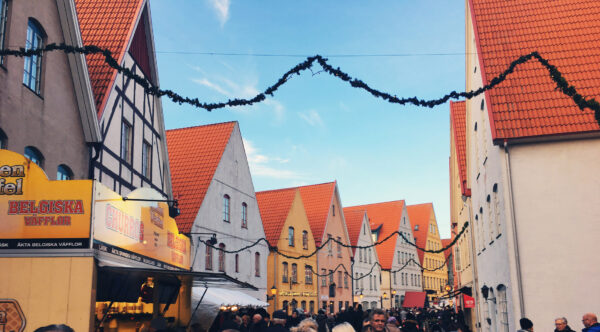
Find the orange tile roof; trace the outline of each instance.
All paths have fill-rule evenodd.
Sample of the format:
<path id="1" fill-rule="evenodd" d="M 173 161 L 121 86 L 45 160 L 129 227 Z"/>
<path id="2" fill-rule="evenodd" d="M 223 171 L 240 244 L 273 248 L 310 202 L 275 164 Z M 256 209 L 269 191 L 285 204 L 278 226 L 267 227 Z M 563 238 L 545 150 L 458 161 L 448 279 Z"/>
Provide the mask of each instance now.
<path id="1" fill-rule="evenodd" d="M 121 64 L 124 55 L 128 44 L 132 36 L 139 13 L 146 0 L 75 0 L 76 9 L 84 46 L 94 45 L 111 51 L 114 58 Z M 116 75 L 116 70 L 106 64 L 104 56 L 100 54 L 86 55 L 86 60 L 99 118 L 101 116 L 105 101 Z"/>
<path id="2" fill-rule="evenodd" d="M 174 198 L 178 199 L 181 213 L 176 219 L 180 232 L 185 233 L 190 233 L 195 218 L 201 205 L 234 128 L 238 122 L 228 122 L 215 124 L 170 130 L 166 131 L 166 135 Z"/>
<path id="3" fill-rule="evenodd" d="M 470 196 L 470 190 L 467 189 L 466 185 L 467 181 L 466 172 L 466 105 L 465 101 L 451 102 L 450 103 L 450 112 L 453 131 L 453 135 L 455 144 L 457 161 L 462 195 L 466 196 Z"/>
<path id="4" fill-rule="evenodd" d="M 509 64 L 520 56 L 535 51 L 555 65 L 563 75 L 584 97 L 600 98 L 600 50 L 597 46 L 600 38 L 600 0 L 529 0 L 509 1 L 487 0 L 469 0 L 469 6 L 473 19 L 482 77 L 485 85 L 507 68 Z M 497 144 L 504 139 L 589 132 L 600 130 L 591 110 L 580 111 L 571 99 L 557 90 L 547 71 L 535 60 L 520 66 L 500 85 L 486 93 L 492 137 Z"/>
<path id="5" fill-rule="evenodd" d="M 361 230 L 363 221 L 366 211 L 367 210 L 352 210 L 348 208 L 343 209 L 344 216 L 350 240 L 350 244 L 354 246 L 357 245 Z M 354 254 L 356 248 L 352 248 Z"/>
<path id="6" fill-rule="evenodd" d="M 431 214 L 433 211 L 433 203 L 423 203 L 425 204 L 411 205 L 407 206 L 407 210 L 411 224 L 413 228 L 413 235 L 416 239 L 417 246 L 421 248 L 425 248 L 427 243 L 427 239 L 429 228 L 429 222 Z M 417 251 L 421 265 L 424 265 L 423 259 L 424 255 L 424 251 L 416 249 Z M 418 230 L 414 230 L 416 225 L 418 225 Z"/>
<path id="7" fill-rule="evenodd" d="M 335 190 L 336 183 L 335 181 L 326 183 L 297 187 L 300 191 L 313 236 L 315 240 L 316 245 L 319 246 L 321 242 L 327 221 Z"/>
<path id="8" fill-rule="evenodd" d="M 283 226 L 286 220 L 298 189 L 296 188 L 285 188 L 287 189 L 270 190 L 268 191 L 256 192 L 256 197 L 259 208 L 265 234 L 266 238 L 271 246 L 276 246 L 281 235 Z"/>
<path id="9" fill-rule="evenodd" d="M 442 247 L 446 247 L 447 246 L 451 243 L 452 239 L 441 239 Z M 444 251 L 445 258 L 447 261 L 449 256 L 452 252 L 452 248 L 449 248 Z"/>
<path id="10" fill-rule="evenodd" d="M 379 242 L 399 229 L 403 208 L 405 204 L 404 200 L 395 201 L 362 205 L 354 206 L 345 208 L 344 211 L 362 211 L 366 209 L 371 229 L 375 229 L 381 226 L 378 238 Z M 378 255 L 379 261 L 383 269 L 391 271 L 398 234 L 396 233 L 389 239 L 381 244 L 376 246 L 376 251 Z"/>

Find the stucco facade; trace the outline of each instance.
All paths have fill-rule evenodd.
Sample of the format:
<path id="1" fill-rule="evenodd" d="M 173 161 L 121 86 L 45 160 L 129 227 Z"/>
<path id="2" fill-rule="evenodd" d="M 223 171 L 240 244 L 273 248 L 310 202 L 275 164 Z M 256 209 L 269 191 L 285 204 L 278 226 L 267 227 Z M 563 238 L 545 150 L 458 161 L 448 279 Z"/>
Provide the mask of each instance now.
<path id="1" fill-rule="evenodd" d="M 57 172 L 59 165 L 65 166 L 72 172 L 71 179 L 85 179 L 89 177 L 90 152 L 87 144 L 99 142 L 99 133 L 88 75 L 83 55 L 67 55 L 62 52 L 46 52 L 41 58 L 40 83 L 38 92 L 24 84 L 24 57 L 4 56 L 0 68 L 0 147 L 24 154 L 26 147 L 32 147 L 39 151 L 43 160 L 41 165 L 51 181 L 57 179 Z M 41 47 L 51 43 L 68 43 L 74 45 L 82 45 L 76 20 L 73 2 L 68 0 L 44 1 L 22 0 L 24 1 L 7 1 L 7 15 L 6 34 L 3 41 L 6 47 L 17 48 L 26 46 L 28 23 L 36 25 L 43 37 Z"/>

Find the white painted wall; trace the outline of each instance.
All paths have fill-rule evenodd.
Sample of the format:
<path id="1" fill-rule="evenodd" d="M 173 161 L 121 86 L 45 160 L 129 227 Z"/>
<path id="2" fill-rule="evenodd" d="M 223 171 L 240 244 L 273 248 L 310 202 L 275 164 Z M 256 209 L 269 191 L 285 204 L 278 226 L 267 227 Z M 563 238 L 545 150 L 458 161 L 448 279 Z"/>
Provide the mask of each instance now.
<path id="1" fill-rule="evenodd" d="M 246 155 L 242 141 L 239 125 L 236 123 L 202 204 L 194 221 L 192 232 L 205 232 L 216 233 L 218 242 L 226 244 L 226 250 L 235 250 L 248 245 L 265 236 Z M 261 244 L 252 248 L 239 253 L 239 272 L 235 272 L 235 254 L 225 254 L 226 264 L 225 271 L 228 275 L 257 287 L 259 291 L 243 290 L 242 291 L 261 300 L 266 301 L 267 283 L 267 260 L 269 252 L 265 243 L 261 241 Z M 192 266 L 195 271 L 205 271 L 205 245 L 198 242 L 194 240 L 192 253 L 198 250 Z M 226 194 L 230 196 L 230 223 L 223 222 L 223 198 Z M 242 203 L 247 203 L 248 228 L 242 228 L 241 226 Z M 255 252 L 260 252 L 260 277 L 255 277 Z M 213 250 L 213 271 L 218 273 L 218 250 Z M 202 236 L 203 241 L 211 236 Z M 197 235 L 192 237 L 197 240 Z"/>
<path id="2" fill-rule="evenodd" d="M 403 297 L 407 291 L 422 291 L 422 275 L 421 270 L 413 261 L 396 274 L 396 284 L 394 284 L 393 274 L 391 274 L 392 288 L 396 290 L 398 299 L 397 305 L 401 306 Z M 392 264 L 392 271 L 396 271 L 402 268 L 409 260 L 411 258 L 418 262 L 419 258 L 418 259 L 417 249 L 413 246 L 404 241 L 402 237 L 397 236 L 396 247 L 394 257 Z M 403 233 L 410 241 L 415 242 L 410 221 L 405 204 L 403 204 L 403 209 L 398 231 Z M 405 282 L 402 284 L 402 273 L 405 273 Z M 411 279 L 415 281 L 411 284 Z"/>
<path id="3" fill-rule="evenodd" d="M 381 268 L 377 263 L 379 262 L 375 247 L 364 249 L 357 248 L 354 255 L 353 269 L 355 278 L 371 273 L 371 275 L 359 280 L 354 280 L 354 294 L 356 298 L 362 291 L 363 299 L 358 298 L 358 302 L 363 304 L 363 310 L 371 308 L 374 303 L 376 308 L 381 308 L 380 297 L 382 293 L 381 288 Z M 360 233 L 357 242 L 357 246 L 373 246 L 373 239 L 368 220 L 365 213 L 363 220 Z"/>
<path id="4" fill-rule="evenodd" d="M 600 171 L 600 138 L 511 146 L 509 152 L 514 201 L 516 229 L 520 259 L 525 315 L 534 322 L 536 331 L 552 330 L 555 317 L 565 316 L 574 330 L 582 330 L 581 316 L 588 311 L 598 313 L 600 263 Z"/>

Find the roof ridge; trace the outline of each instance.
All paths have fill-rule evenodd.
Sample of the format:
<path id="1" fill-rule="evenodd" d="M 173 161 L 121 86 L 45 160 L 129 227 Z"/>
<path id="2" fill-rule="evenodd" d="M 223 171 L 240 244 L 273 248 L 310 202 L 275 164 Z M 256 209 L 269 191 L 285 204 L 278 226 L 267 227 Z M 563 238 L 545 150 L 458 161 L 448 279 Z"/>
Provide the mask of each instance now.
<path id="1" fill-rule="evenodd" d="M 433 205 L 433 202 L 425 202 L 427 203 L 422 203 L 407 205 L 407 207 L 411 206 L 412 207 L 420 206 L 429 205 Z"/>
<path id="2" fill-rule="evenodd" d="M 223 122 L 207 124 L 203 125 L 199 125 L 184 127 L 169 129 L 165 131 L 167 131 L 171 132 L 181 130 L 197 128 L 204 127 L 208 127 L 212 126 L 223 125 L 233 123 L 235 124 L 236 122 L 239 126 L 239 122 L 235 120 L 231 121 Z"/>
<path id="3" fill-rule="evenodd" d="M 399 199 L 401 200 L 383 201 L 385 202 L 370 203 L 355 205 L 345 207 L 344 209 L 349 208 L 356 208 L 366 206 L 374 205 L 379 204 L 383 204 L 400 202 L 404 202 L 405 205 L 407 205 L 405 201 L 407 201 L 404 199 Z"/>
<path id="4" fill-rule="evenodd" d="M 269 193 L 281 191 L 286 191 L 298 189 L 299 188 L 294 187 L 290 187 L 288 188 L 270 189 L 271 190 L 256 191 L 255 194 L 264 193 Z"/>
<path id="5" fill-rule="evenodd" d="M 267 191 L 286 190 L 295 189 L 306 188 L 308 187 L 321 185 L 328 184 L 332 184 L 338 182 L 335 180 L 332 182 L 327 182 L 316 184 L 307 185 L 301 186 L 294 186 L 281 188 L 264 190 L 263 192 Z"/>

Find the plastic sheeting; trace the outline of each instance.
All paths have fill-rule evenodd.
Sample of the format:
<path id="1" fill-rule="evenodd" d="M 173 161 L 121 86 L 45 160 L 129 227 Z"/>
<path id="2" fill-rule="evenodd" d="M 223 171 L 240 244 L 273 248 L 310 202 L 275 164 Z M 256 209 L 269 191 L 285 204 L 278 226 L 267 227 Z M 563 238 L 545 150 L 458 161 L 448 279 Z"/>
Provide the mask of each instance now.
<path id="1" fill-rule="evenodd" d="M 203 329 L 208 330 L 212 324 L 219 311 L 221 306 L 231 306 L 235 305 L 241 307 L 249 306 L 252 307 L 266 307 L 268 304 L 242 292 L 238 291 L 221 288 L 216 288 L 192 287 L 192 312 L 198 305 L 198 309 L 194 312 L 191 319 L 192 323 L 199 323 Z M 199 306 L 198 303 L 206 289 L 206 293 Z"/>

